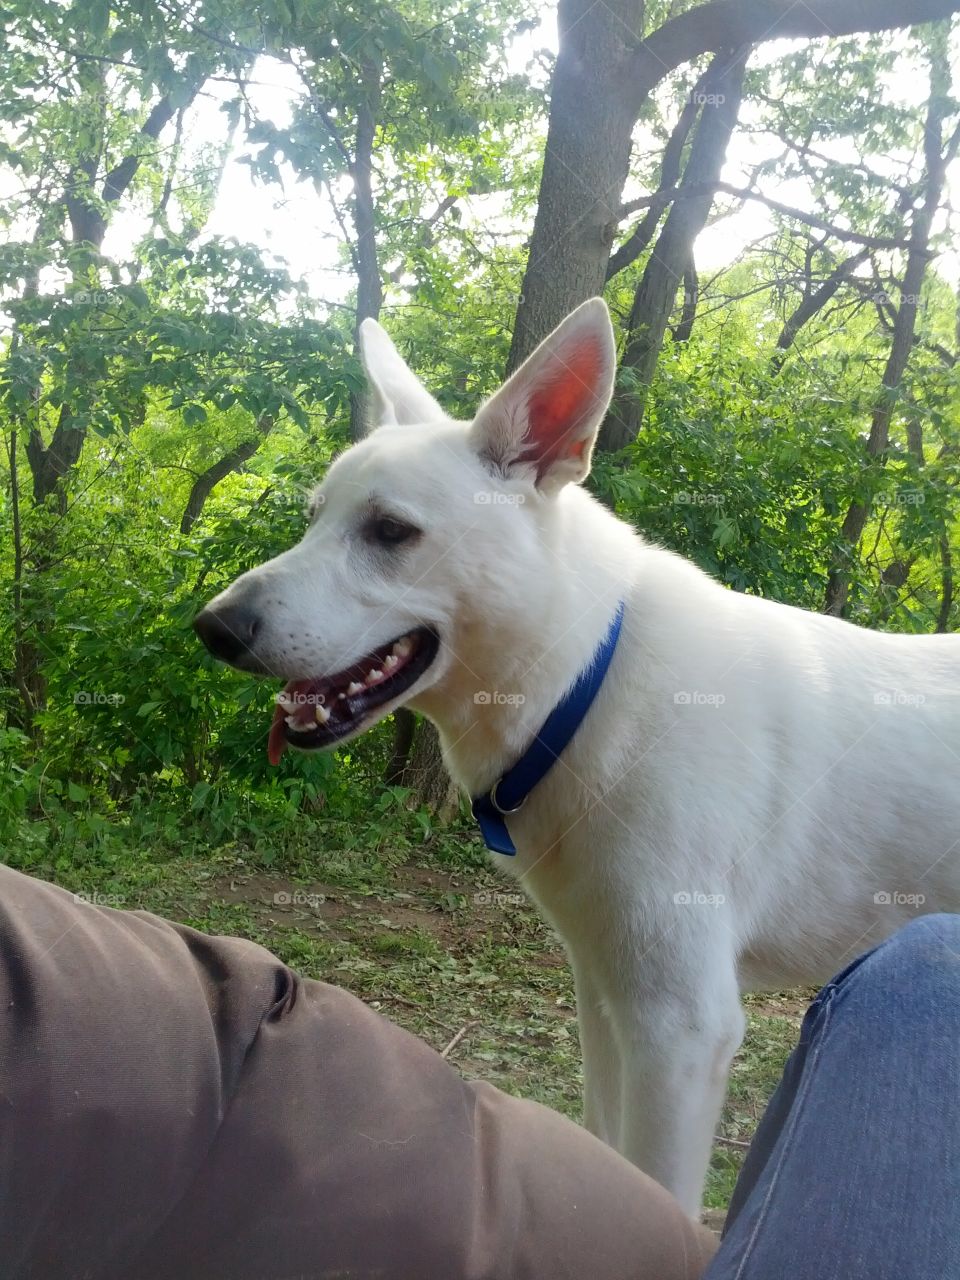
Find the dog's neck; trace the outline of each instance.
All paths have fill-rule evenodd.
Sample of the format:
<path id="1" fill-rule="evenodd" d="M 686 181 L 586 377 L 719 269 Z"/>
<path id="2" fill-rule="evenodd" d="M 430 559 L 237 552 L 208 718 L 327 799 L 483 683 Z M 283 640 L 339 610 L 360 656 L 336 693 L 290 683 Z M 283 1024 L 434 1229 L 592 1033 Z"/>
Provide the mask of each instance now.
<path id="1" fill-rule="evenodd" d="M 452 642 L 453 662 L 439 685 L 423 693 L 413 704 L 438 726 L 448 768 L 470 795 L 486 789 L 522 756 L 549 714 L 595 655 L 630 584 L 642 544 L 631 529 L 578 490 L 567 519 L 558 522 L 550 580 L 531 583 L 526 608 L 505 610 L 504 616 L 466 622 Z M 585 518 L 594 526 L 589 537 L 582 536 Z M 591 559 L 585 559 L 587 547 L 592 548 Z"/>

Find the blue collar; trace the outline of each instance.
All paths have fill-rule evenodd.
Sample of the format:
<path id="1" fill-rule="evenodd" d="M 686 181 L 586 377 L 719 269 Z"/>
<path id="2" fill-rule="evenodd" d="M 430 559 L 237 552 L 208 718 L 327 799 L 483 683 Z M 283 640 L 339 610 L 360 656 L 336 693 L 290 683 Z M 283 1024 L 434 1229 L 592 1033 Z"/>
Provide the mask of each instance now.
<path id="1" fill-rule="evenodd" d="M 549 771 L 578 730 L 603 682 L 617 645 L 625 608 L 622 600 L 607 634 L 588 665 L 549 715 L 524 755 L 496 781 L 487 793 L 472 799 L 472 811 L 488 849 L 509 856 L 517 854 L 509 833 L 504 818 L 520 809 L 528 796 Z"/>

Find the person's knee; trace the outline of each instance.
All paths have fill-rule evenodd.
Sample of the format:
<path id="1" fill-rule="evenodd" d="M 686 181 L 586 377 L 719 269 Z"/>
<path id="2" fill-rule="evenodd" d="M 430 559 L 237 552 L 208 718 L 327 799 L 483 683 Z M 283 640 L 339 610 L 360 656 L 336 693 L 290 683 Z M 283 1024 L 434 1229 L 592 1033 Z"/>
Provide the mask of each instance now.
<path id="1" fill-rule="evenodd" d="M 928 964 L 932 960 L 941 960 L 944 952 L 954 955 L 960 964 L 960 915 L 942 913 L 919 916 L 902 927 L 878 949 L 878 955 L 883 951 L 885 961 L 899 966 L 904 963 Z"/>
<path id="2" fill-rule="evenodd" d="M 906 983 L 920 986 L 943 985 L 960 993 L 960 914 L 931 914 L 918 917 L 903 926 L 864 958 L 861 964 L 853 968 L 850 975 L 882 985 L 892 983 L 900 988 Z"/>

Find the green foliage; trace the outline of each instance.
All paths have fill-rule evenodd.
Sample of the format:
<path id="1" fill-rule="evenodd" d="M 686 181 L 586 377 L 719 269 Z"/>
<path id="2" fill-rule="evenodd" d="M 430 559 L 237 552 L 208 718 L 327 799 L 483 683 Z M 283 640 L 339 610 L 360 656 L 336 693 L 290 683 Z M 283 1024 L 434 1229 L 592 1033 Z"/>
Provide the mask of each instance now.
<path id="1" fill-rule="evenodd" d="M 366 814 L 370 794 L 389 809 L 403 798 L 378 786 L 389 750 L 389 724 L 334 757 L 287 758 L 274 770 L 264 758 L 274 690 L 225 670 L 203 653 L 189 626 L 199 606 L 239 573 L 290 545 L 303 532 L 305 497 L 346 437 L 351 397 L 364 387 L 344 311 L 323 309 L 279 262 L 256 248 L 204 234 L 227 151 L 190 145 L 190 112 L 204 86 L 234 84 L 221 105 L 258 181 L 278 182 L 284 165 L 328 195 L 353 175 L 362 116 L 371 117 L 378 171 L 375 214 L 382 256 L 419 299 L 407 340 L 442 353 L 431 373 L 446 399 L 458 387 L 464 406 L 490 389 L 502 360 L 512 300 L 502 289 L 483 298 L 484 253 L 460 227 L 460 197 L 504 190 L 534 100 L 526 80 L 505 68 L 503 30 L 520 16 L 514 6 L 337 5 L 281 0 L 254 13 L 230 0 L 208 0 L 200 7 L 9 0 L 0 55 L 0 165 L 10 197 L 0 215 L 0 282 L 11 336 L 0 345 L 0 410 L 10 471 L 0 507 L 3 575 L 12 585 L 11 608 L 0 617 L 3 729 L 0 744 L 0 836 L 56 851 L 61 872 L 80 842 L 168 839 L 179 822 L 216 840 L 233 831 L 264 832 L 303 813 Z M 301 88 L 286 126 L 258 116 L 243 88 L 260 54 L 293 70 Z M 443 316 L 469 314 L 483 362 L 446 343 Z M 236 455 L 189 523 L 185 514 L 195 481 Z M 110 227 L 119 217 L 138 232 L 123 255 L 110 254 Z M 463 292 L 473 282 L 481 305 L 463 309 Z"/>
<path id="2" fill-rule="evenodd" d="M 945 528 L 955 530 L 960 427 L 955 410 L 959 380 L 952 370 L 931 369 L 917 387 L 924 406 L 902 405 L 904 415 L 923 412 L 932 456 L 923 468 L 900 441 L 893 440 L 881 467 L 867 465 L 860 436 L 877 396 L 840 344 L 811 363 L 772 368 L 769 350 L 750 348 L 728 330 L 719 352 L 712 335 L 663 352 L 641 437 L 622 456 L 598 458 L 592 480 L 596 492 L 648 537 L 691 558 L 728 586 L 816 610 L 822 607 L 829 566 L 842 551 L 841 522 L 850 502 L 868 502 L 874 514 L 864 539 L 863 555 L 850 560 L 854 579 L 850 617 L 864 624 L 911 631 L 933 631 L 940 606 L 939 549 Z M 883 566 L 909 555 L 919 570 L 914 591 L 893 590 L 883 578 Z"/>
<path id="3" fill-rule="evenodd" d="M 360 143 L 369 148 L 371 223 L 388 327 L 448 411 L 466 418 L 501 379 L 520 291 L 542 139 L 544 55 L 519 72 L 509 46 L 537 17 L 524 3 L 331 5 L 325 0 L 277 0 L 256 10 L 225 0 L 191 6 L 8 0 L 0 64 L 0 166 L 10 197 L 0 215 L 0 283 L 9 330 L 0 347 L 0 413 L 9 464 L 0 504 L 0 571 L 12 590 L 0 623 L 0 834 L 68 861 L 82 843 L 170 840 L 184 823 L 196 839 L 260 838 L 297 819 L 364 819 L 366 833 L 406 801 L 379 783 L 389 754 L 390 724 L 333 756 L 285 757 L 277 770 L 264 759 L 274 689 L 223 669 L 205 656 L 189 628 L 198 607 L 239 573 L 292 544 L 303 532 L 305 496 L 349 437 L 351 400 L 364 384 L 352 347 L 351 305 L 326 306 L 275 257 L 205 232 L 229 144 L 189 138 L 196 96 L 216 85 L 226 125 L 257 181 L 278 187 L 292 174 L 317 192 L 318 222 L 336 212 L 345 267 L 357 271 Z M 928 272 L 909 380 L 897 395 L 889 448 L 875 464 L 863 452 L 890 335 L 875 312 L 895 309 L 902 252 L 885 249 L 777 363 L 775 340 L 798 300 L 841 263 L 850 246 L 783 221 L 768 241 L 706 283 L 692 341 L 666 345 L 648 400 L 642 435 L 620 458 L 597 457 L 593 488 L 643 533 L 691 557 L 729 586 L 820 609 L 829 567 L 846 554 L 852 580 L 849 615 L 865 624 L 926 631 L 941 623 L 945 557 L 957 549 L 958 416 L 954 294 L 942 278 Z M 879 37 L 800 48 L 751 69 L 748 85 L 763 129 L 797 141 L 757 176 L 810 181 L 819 209 L 873 236 L 900 236 L 923 137 L 920 106 L 889 99 L 890 75 L 905 60 L 921 68 L 921 45 Z M 643 191 L 656 182 L 661 151 L 697 69 L 687 70 L 647 107 L 636 166 Z M 245 89 L 269 66 L 293 83 L 288 117 L 263 115 Z M 861 545 L 845 549 L 839 529 L 852 501 L 872 508 Z M 626 318 L 643 259 L 610 282 L 614 313 Z M 226 461 L 194 521 L 184 519 L 195 482 Z M 832 143 L 857 138 L 857 162 L 828 158 Z M 923 465 L 908 441 L 920 422 L 925 438 Z M 58 453 L 70 458 L 61 476 L 43 475 Z M 896 182 L 882 169 L 881 156 L 896 157 Z M 110 239 L 120 217 L 127 237 Z"/>
<path id="4" fill-rule="evenodd" d="M 209 408 L 231 409 L 236 404 L 256 417 L 286 415 L 307 427 L 309 407 L 337 413 L 349 399 L 349 378 L 359 375 L 346 367 L 341 334 L 333 327 L 302 315 L 293 323 L 280 321 L 277 309 L 293 291 L 285 271 L 265 265 L 254 249 L 211 241 L 195 250 L 155 238 L 142 246 L 137 283 L 93 287 L 78 263 L 88 258 L 86 251 L 74 251 L 66 260 L 75 281 L 63 293 L 36 293 L 8 305 L 19 339 L 5 362 L 0 390 L 12 418 L 35 413 L 52 424 L 56 415 L 67 413 L 73 428 L 108 437 L 142 418 L 147 396 L 159 392 L 167 409 L 180 410 L 186 427 L 204 424 Z M 9 254 L 6 283 L 24 272 L 24 262 Z"/>
<path id="5" fill-rule="evenodd" d="M 615 501 L 617 509 L 653 539 L 684 553 L 731 587 L 817 609 L 821 602 L 829 555 L 835 548 L 848 478 L 857 466 L 856 410 L 838 398 L 813 394 L 794 377 L 775 379 L 764 356 L 737 356 L 720 363 L 698 351 L 674 351 L 665 355 L 643 434 L 628 452 L 625 468 L 605 458 L 598 468 L 595 485 Z"/>

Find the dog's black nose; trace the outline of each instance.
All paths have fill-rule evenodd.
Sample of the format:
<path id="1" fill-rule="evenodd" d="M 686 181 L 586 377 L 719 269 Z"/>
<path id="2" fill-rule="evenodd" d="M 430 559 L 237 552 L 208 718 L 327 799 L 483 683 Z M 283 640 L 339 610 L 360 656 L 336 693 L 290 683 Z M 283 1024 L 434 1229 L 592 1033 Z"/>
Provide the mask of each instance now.
<path id="1" fill-rule="evenodd" d="M 260 626 L 261 620 L 257 612 L 244 602 L 220 607 L 216 609 L 206 608 L 195 618 L 193 625 L 196 632 L 209 651 L 217 658 L 228 663 L 235 663 L 250 655 L 250 647 Z"/>

